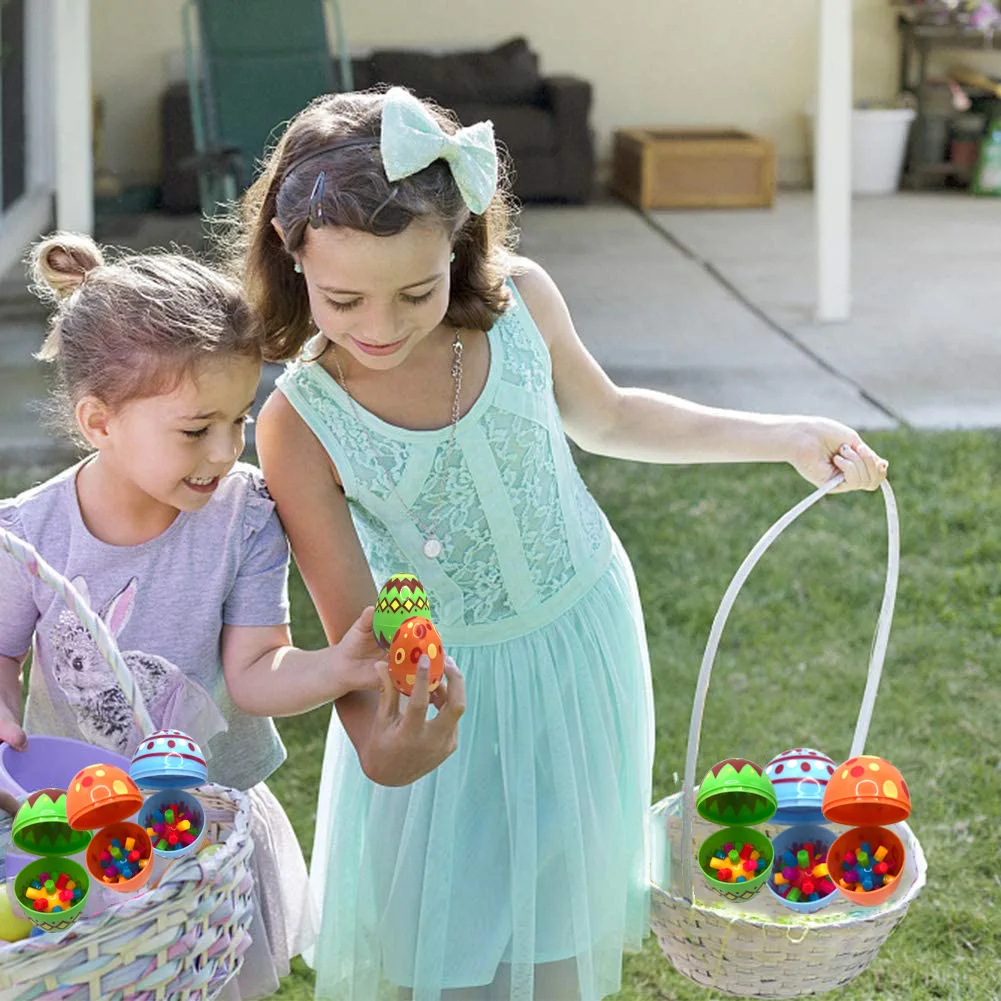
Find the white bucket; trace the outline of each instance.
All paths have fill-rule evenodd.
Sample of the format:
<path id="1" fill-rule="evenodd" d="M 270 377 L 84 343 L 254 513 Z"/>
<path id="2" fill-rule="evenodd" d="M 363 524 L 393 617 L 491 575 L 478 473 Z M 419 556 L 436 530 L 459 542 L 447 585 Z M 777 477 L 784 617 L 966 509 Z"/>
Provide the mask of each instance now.
<path id="1" fill-rule="evenodd" d="M 855 108 L 852 113 L 851 139 L 852 147 L 852 193 L 859 195 L 891 194 L 898 189 L 907 147 L 910 128 L 917 114 L 910 108 Z M 815 103 L 807 108 L 808 135 L 811 157 L 816 157 L 816 124 Z"/>
<path id="2" fill-rule="evenodd" d="M 893 193 L 898 189 L 911 125 L 915 118 L 915 110 L 908 108 L 875 109 L 855 109 L 852 114 L 852 190 L 854 194 L 873 195 Z"/>

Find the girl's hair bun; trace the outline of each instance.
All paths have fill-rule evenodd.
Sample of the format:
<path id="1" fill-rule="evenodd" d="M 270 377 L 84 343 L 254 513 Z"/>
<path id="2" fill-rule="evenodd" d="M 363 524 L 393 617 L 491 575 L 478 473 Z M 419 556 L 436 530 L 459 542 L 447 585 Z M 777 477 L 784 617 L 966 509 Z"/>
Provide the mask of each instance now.
<path id="1" fill-rule="evenodd" d="M 104 264 L 104 258 L 96 243 L 88 236 L 70 233 L 57 233 L 38 242 L 32 250 L 30 262 L 32 280 L 36 292 L 44 298 L 57 300 L 66 298 L 80 288 L 89 273 Z"/>

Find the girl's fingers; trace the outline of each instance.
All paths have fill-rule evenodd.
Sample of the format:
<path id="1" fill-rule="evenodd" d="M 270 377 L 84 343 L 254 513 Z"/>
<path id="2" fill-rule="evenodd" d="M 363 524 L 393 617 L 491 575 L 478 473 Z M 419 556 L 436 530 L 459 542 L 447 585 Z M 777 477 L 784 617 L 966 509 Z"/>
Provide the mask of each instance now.
<path id="1" fill-rule="evenodd" d="M 453 658 L 446 655 L 444 659 L 444 674 L 437 688 L 431 693 L 430 701 L 440 713 L 445 707 L 451 705 L 455 709 L 457 700 L 461 700 L 461 704 L 458 708 L 458 715 L 461 715 L 465 707 L 465 696 L 464 681 Z"/>
<path id="2" fill-rule="evenodd" d="M 415 681 L 404 715 L 408 725 L 416 727 L 423 724 L 427 716 L 427 710 L 430 703 L 429 688 L 430 658 L 424 653 L 418 661 Z"/>
<path id="3" fill-rule="evenodd" d="M 436 688 L 430 693 L 429 698 L 430 702 L 439 712 L 448 703 L 448 689 L 447 680 L 443 677 Z"/>
<path id="4" fill-rule="evenodd" d="M 860 442 L 855 448 L 856 453 L 861 463 L 862 485 L 863 489 L 872 490 L 878 485 L 877 456 L 871 448 Z"/>
<path id="5" fill-rule="evenodd" d="M 379 661 L 375 666 L 379 676 L 381 686 L 379 702 L 377 712 L 377 717 L 385 722 L 399 715 L 399 706 L 400 694 L 390 677 L 388 661 Z"/>
<path id="6" fill-rule="evenodd" d="M 886 477 L 889 463 L 866 445 L 863 455 L 870 480 L 869 490 L 876 490 Z"/>
<path id="7" fill-rule="evenodd" d="M 27 749 L 27 737 L 20 725 L 10 720 L 0 720 L 0 742 L 7 743 L 16 750 L 22 751 Z"/>
<path id="8" fill-rule="evenodd" d="M 361 631 L 366 632 L 371 632 L 374 614 L 374 606 L 367 606 L 360 614 L 353 625 Z"/>
<path id="9" fill-rule="evenodd" d="M 846 492 L 859 489 L 861 481 L 859 466 L 859 461 L 847 457 L 840 453 L 832 457 L 832 462 L 844 476 L 844 482 L 832 492 Z"/>
<path id="10" fill-rule="evenodd" d="M 889 464 L 861 441 L 854 445 L 844 444 L 832 458 L 832 463 L 845 475 L 845 483 L 839 490 L 852 490 L 863 489 L 871 491 L 876 490 L 885 478 Z"/>
<path id="11" fill-rule="evenodd" d="M 379 669 L 381 665 L 385 667 L 388 674 L 388 662 L 384 661 L 375 661 L 372 665 L 372 670 L 370 674 L 362 678 L 357 686 L 357 690 L 367 691 L 382 690 L 384 683 L 384 678 L 382 673 Z"/>
<path id="12" fill-rule="evenodd" d="M 442 714 L 448 715 L 452 721 L 452 726 L 464 714 L 466 706 L 466 692 L 464 678 L 452 657 L 446 656 L 444 663 L 445 678 L 441 684 L 447 685 L 447 701 L 443 707 L 439 707 Z"/>
<path id="13" fill-rule="evenodd" d="M 0 810 L 15 816 L 18 812 L 21 804 L 13 795 L 0 789 Z"/>

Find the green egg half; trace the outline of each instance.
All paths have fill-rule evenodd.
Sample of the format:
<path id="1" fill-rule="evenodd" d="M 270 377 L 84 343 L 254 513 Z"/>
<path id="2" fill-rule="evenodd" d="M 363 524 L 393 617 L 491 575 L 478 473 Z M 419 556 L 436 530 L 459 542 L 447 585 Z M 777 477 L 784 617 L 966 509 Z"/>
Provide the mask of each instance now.
<path id="1" fill-rule="evenodd" d="M 405 620 L 414 616 L 430 617 L 429 599 L 423 586 L 417 577 L 411 574 L 399 573 L 390 577 L 379 593 L 374 612 L 373 629 L 376 642 L 384 649 L 389 649 L 396 631 Z"/>
<path id="2" fill-rule="evenodd" d="M 746 826 L 760 824 L 772 817 L 777 808 L 777 796 L 769 778 L 758 765 L 745 759 L 727 759 L 714 765 L 707 774 L 699 788 L 696 800 L 696 807 L 700 816 L 713 823 L 725 826 Z"/>
<path id="3" fill-rule="evenodd" d="M 53 856 L 72 855 L 85 850 L 91 839 L 90 831 L 77 831 L 70 827 L 67 817 L 66 792 L 58 789 L 45 789 L 32 792 L 22 804 L 15 817 L 10 837 L 16 848 L 26 853 L 39 856 Z"/>

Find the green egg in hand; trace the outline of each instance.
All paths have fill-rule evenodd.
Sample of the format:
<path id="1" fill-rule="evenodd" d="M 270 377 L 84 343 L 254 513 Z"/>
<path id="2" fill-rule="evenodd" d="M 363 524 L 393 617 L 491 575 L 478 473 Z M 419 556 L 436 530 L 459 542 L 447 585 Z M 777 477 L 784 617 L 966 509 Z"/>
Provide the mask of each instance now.
<path id="1" fill-rule="evenodd" d="M 398 573 L 390 577 L 379 593 L 375 607 L 373 622 L 373 630 L 376 641 L 384 650 L 389 650 L 394 636 L 402 623 L 413 616 L 430 617 L 430 611 L 427 593 L 418 578 L 412 574 Z"/>

